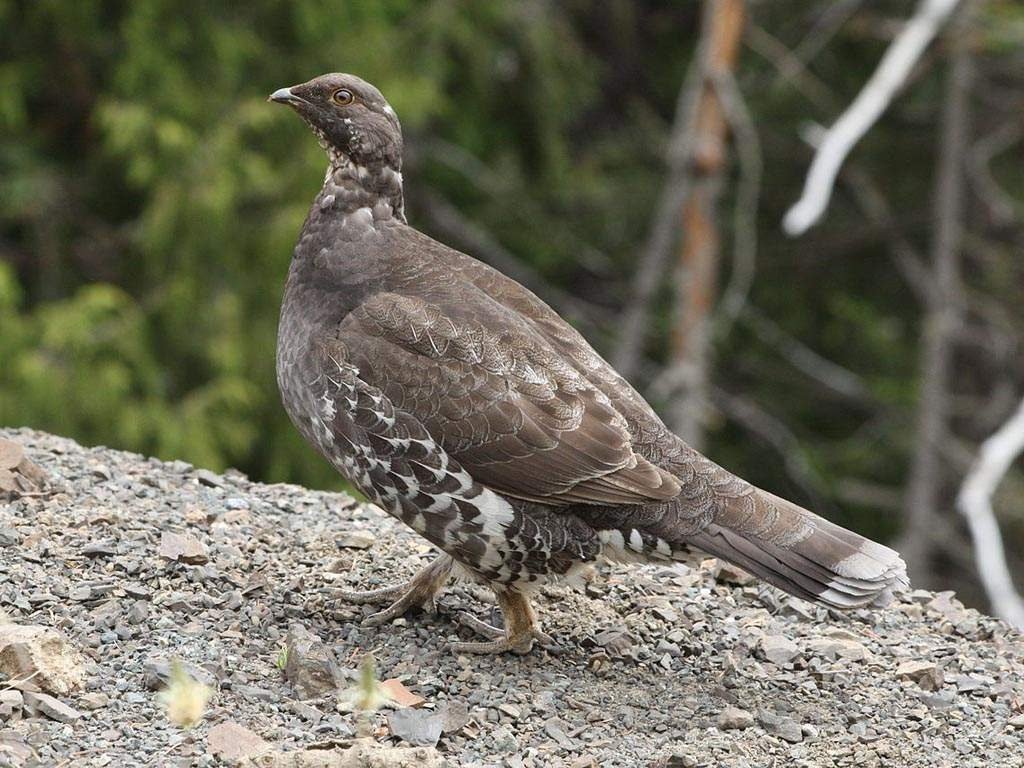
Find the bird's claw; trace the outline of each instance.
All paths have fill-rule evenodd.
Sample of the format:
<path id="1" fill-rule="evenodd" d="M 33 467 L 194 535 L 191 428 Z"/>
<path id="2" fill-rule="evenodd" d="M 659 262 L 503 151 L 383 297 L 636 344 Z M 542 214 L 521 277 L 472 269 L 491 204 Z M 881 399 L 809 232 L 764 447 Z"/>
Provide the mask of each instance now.
<path id="1" fill-rule="evenodd" d="M 511 652 L 522 655 L 530 652 L 535 644 L 548 652 L 556 655 L 563 652 L 563 648 L 556 643 L 552 637 L 535 626 L 527 628 L 523 631 L 512 633 L 488 623 L 470 614 L 462 612 L 458 616 L 458 620 L 461 625 L 491 639 L 487 641 L 454 642 L 449 645 L 453 652 L 464 653 L 490 654 Z"/>
<path id="2" fill-rule="evenodd" d="M 429 614 L 436 614 L 436 597 L 447 581 L 452 567 L 451 558 L 446 555 L 442 555 L 422 569 L 407 582 L 369 591 L 358 591 L 342 590 L 337 593 L 338 597 L 345 601 L 358 604 L 390 603 L 385 609 L 365 617 L 360 625 L 366 627 L 379 626 L 400 617 L 412 608 L 419 607 Z"/>

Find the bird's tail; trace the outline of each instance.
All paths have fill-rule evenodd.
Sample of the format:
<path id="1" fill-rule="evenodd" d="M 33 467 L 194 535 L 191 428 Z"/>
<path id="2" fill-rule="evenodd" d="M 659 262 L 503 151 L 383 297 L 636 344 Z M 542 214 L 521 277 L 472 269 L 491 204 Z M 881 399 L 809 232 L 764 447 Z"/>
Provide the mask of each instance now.
<path id="1" fill-rule="evenodd" d="M 832 523 L 792 503 L 756 488 L 753 494 L 732 500 L 703 531 L 687 537 L 687 543 L 736 565 L 795 596 L 840 609 L 885 605 L 898 593 L 909 588 L 905 564 L 897 552 Z"/>

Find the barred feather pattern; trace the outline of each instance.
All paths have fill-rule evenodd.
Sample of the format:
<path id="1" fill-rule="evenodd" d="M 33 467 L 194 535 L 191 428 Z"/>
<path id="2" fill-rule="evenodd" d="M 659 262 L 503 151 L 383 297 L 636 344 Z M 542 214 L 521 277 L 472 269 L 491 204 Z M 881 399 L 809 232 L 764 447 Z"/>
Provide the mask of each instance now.
<path id="1" fill-rule="evenodd" d="M 669 430 L 640 395 L 593 350 L 583 337 L 529 290 L 487 266 L 432 239 L 406 224 L 403 211 L 399 124 L 377 90 L 351 76 L 331 76 L 376 105 L 372 123 L 351 127 L 350 136 L 362 136 L 358 164 L 334 146 L 324 185 L 310 210 L 289 269 L 278 336 L 278 381 L 286 411 L 306 439 L 366 495 L 450 555 L 485 583 L 518 590 L 569 574 L 596 558 L 671 561 L 696 550 L 722 557 L 793 594 L 839 608 L 883 604 L 908 584 L 899 554 L 740 479 L 694 450 Z"/>

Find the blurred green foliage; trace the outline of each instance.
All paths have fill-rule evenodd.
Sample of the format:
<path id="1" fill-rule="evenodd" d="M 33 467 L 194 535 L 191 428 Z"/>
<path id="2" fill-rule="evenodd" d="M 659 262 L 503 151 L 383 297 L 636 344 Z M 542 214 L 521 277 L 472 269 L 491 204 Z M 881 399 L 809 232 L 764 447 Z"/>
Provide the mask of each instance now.
<path id="1" fill-rule="evenodd" d="M 399 112 L 407 134 L 406 184 L 412 223 L 461 247 L 430 213 L 432 200 L 445 200 L 549 282 L 599 307 L 595 345 L 607 353 L 664 176 L 664 150 L 677 94 L 693 52 L 700 11 L 698 2 L 383 1 L 375 2 L 226 2 L 0 1 L 0 420 L 220 469 L 231 464 L 260 479 L 336 488 L 338 476 L 301 443 L 279 405 L 273 370 L 277 307 L 294 240 L 324 171 L 322 152 L 295 115 L 265 102 L 266 93 L 328 71 L 353 71 L 378 85 Z M 875 30 L 908 12 L 907 2 L 874 2 L 815 56 L 808 73 L 825 96 L 782 76 L 763 45 L 748 44 L 740 59 L 740 84 L 760 132 L 765 164 L 757 277 L 750 302 L 793 338 L 856 373 L 867 395 L 854 401 L 827 391 L 788 363 L 747 323 L 738 323 L 716 348 L 716 382 L 762 406 L 793 438 L 784 450 L 722 417 L 710 426 L 710 454 L 761 485 L 807 499 L 787 469 L 787 453 L 800 455 L 819 501 L 829 502 L 845 478 L 899 488 L 910 448 L 917 378 L 920 307 L 889 261 L 888 231 L 871 225 L 841 188 L 824 223 L 798 242 L 783 238 L 777 222 L 798 194 L 810 155 L 799 130 L 808 119 L 829 123 L 872 71 L 887 41 Z M 931 66 L 858 149 L 854 161 L 883 187 L 904 236 L 926 252 L 942 66 Z M 752 4 L 752 25 L 793 48 L 815 27 L 820 3 L 775 0 Z M 996 254 L 972 276 L 999 302 L 1021 301 L 1021 268 Z M 1000 56 L 1024 14 L 1009 2 L 989 3 L 983 44 Z M 667 290 L 651 323 L 649 371 L 636 383 L 645 390 L 663 358 L 671 315 Z M 892 533 L 896 519 L 866 504 L 846 504 L 835 516 L 878 536 Z M 728 272 L 731 193 L 726 193 L 722 218 Z M 1020 171 L 999 169 L 1003 184 L 1022 189 Z"/>

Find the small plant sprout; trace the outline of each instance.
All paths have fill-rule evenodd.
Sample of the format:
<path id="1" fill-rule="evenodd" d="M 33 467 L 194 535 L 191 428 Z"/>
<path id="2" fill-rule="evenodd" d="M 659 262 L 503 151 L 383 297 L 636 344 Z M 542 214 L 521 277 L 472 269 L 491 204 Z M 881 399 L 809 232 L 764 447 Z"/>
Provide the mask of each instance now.
<path id="1" fill-rule="evenodd" d="M 288 660 L 288 650 L 287 646 L 283 646 L 280 650 L 278 654 L 275 662 L 278 669 L 284 671 L 287 666 Z"/>
<path id="2" fill-rule="evenodd" d="M 185 729 L 191 728 L 202 719 L 206 705 L 212 693 L 211 689 L 191 676 L 178 661 L 173 661 L 171 667 L 169 680 L 166 688 L 158 694 L 159 701 L 166 709 L 168 718 L 176 725 Z"/>
<path id="3" fill-rule="evenodd" d="M 391 702 L 391 698 L 380 684 L 377 678 L 375 667 L 375 660 L 372 653 L 368 653 L 363 657 L 360 667 L 360 673 L 357 685 L 348 690 L 348 701 L 356 711 L 356 731 L 358 736 L 363 737 L 372 736 L 373 730 L 372 713 Z"/>

